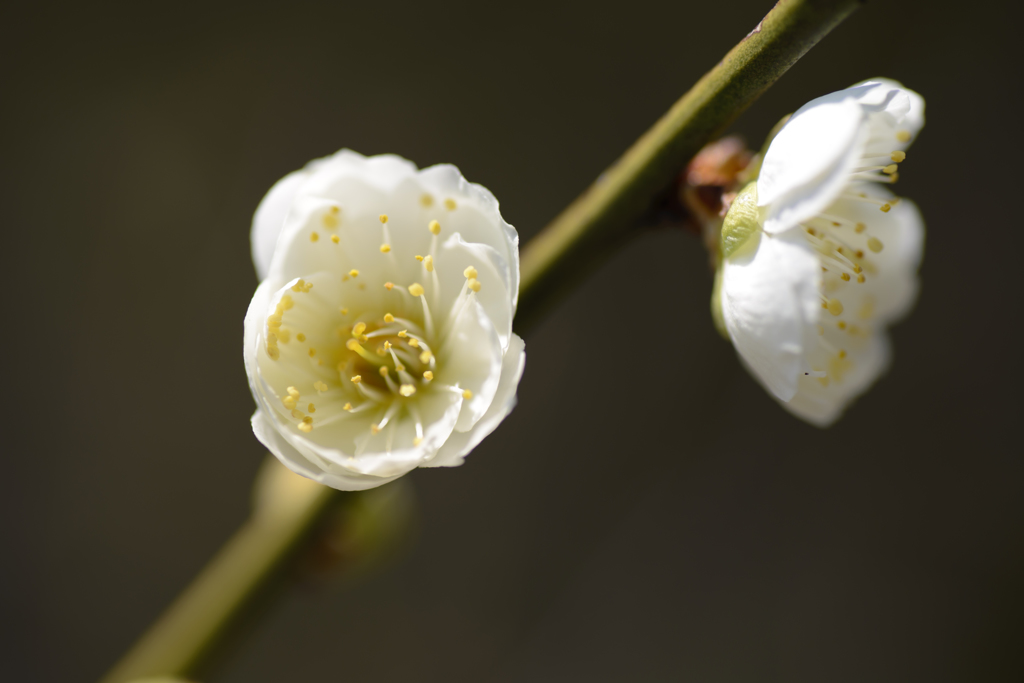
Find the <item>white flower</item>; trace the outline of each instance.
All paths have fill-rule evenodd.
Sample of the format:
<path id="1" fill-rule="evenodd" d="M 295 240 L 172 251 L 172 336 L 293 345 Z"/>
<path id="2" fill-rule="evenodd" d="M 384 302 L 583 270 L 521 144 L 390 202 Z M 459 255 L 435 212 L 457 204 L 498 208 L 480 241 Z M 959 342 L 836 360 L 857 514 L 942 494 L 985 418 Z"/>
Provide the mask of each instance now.
<path id="1" fill-rule="evenodd" d="M 483 187 L 467 182 L 453 165 L 441 165 L 419 170 L 409 161 L 390 155 L 367 158 L 346 149 L 283 178 L 268 192 L 255 213 L 252 232 L 253 256 L 260 283 L 245 318 L 245 366 L 258 408 L 251 420 L 256 437 L 292 471 L 340 490 L 360 490 L 382 485 L 420 466 L 454 466 L 511 412 L 525 360 L 523 341 L 511 331 L 519 284 L 518 235 L 500 216 L 496 199 Z"/>
<path id="2" fill-rule="evenodd" d="M 924 234 L 922 218 L 913 202 L 895 197 L 885 185 L 894 182 L 907 148 L 923 125 L 924 99 L 892 81 L 875 79 L 809 102 L 792 116 L 768 147 L 758 179 L 745 188 L 730 209 L 723 228 L 719 291 L 723 323 L 747 367 L 789 411 L 816 425 L 827 426 L 886 369 L 890 357 L 886 327 L 906 313 L 915 301 Z"/>

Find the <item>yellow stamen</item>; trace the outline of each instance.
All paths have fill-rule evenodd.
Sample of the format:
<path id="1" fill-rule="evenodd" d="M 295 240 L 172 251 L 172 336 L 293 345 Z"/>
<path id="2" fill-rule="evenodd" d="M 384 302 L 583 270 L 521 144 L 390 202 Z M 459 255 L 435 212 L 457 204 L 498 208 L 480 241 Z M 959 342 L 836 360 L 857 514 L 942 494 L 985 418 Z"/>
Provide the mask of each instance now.
<path id="1" fill-rule="evenodd" d="M 469 288 L 474 292 L 479 292 L 481 288 L 481 283 L 476 279 L 474 278 L 469 280 L 467 284 Z"/>
<path id="2" fill-rule="evenodd" d="M 870 237 L 867 242 L 867 246 L 872 252 L 877 253 L 882 252 L 884 244 L 878 239 L 874 237 Z"/>
<path id="3" fill-rule="evenodd" d="M 343 410 L 347 411 L 351 411 L 352 409 L 352 404 L 349 402 L 345 402 L 347 403 L 343 406 Z"/>
<path id="4" fill-rule="evenodd" d="M 417 297 L 424 295 L 424 289 L 422 285 L 418 283 L 414 283 L 409 286 L 408 290 L 411 295 Z"/>
<path id="5" fill-rule="evenodd" d="M 444 200 L 444 205 L 447 210 L 452 211 L 458 207 L 456 203 L 453 199 L 449 198 Z"/>
<path id="6" fill-rule="evenodd" d="M 361 375 L 355 375 L 350 378 L 350 379 L 353 384 L 359 384 L 362 380 Z"/>
<path id="7" fill-rule="evenodd" d="M 311 242 L 316 242 L 319 240 L 319 236 L 317 232 L 315 232 L 315 231 L 311 233 L 310 238 Z"/>
<path id="8" fill-rule="evenodd" d="M 434 376 L 432 372 L 428 370 L 423 372 L 423 377 L 424 379 L 429 381 L 433 380 Z"/>
<path id="9" fill-rule="evenodd" d="M 386 313 L 384 317 L 384 318 L 385 323 L 390 323 L 394 322 L 395 318 L 394 317 L 391 313 Z"/>
<path id="10" fill-rule="evenodd" d="M 441 226 L 437 220 L 431 220 L 428 226 L 429 231 L 433 234 L 438 235 L 441 230 Z"/>
<path id="11" fill-rule="evenodd" d="M 385 243 L 380 246 L 380 252 L 383 253 L 387 253 L 391 251 L 391 247 L 390 245 Z"/>
<path id="12" fill-rule="evenodd" d="M 385 214 L 380 214 L 379 219 L 382 224 L 386 224 L 388 221 L 388 216 Z"/>
<path id="13" fill-rule="evenodd" d="M 466 400 L 470 400 L 473 396 L 473 392 L 467 389 L 462 392 L 462 397 Z"/>
<path id="14" fill-rule="evenodd" d="M 340 242 L 340 237 L 337 235 L 332 235 L 331 237 L 331 241 L 335 244 L 339 244 Z"/>
<path id="15" fill-rule="evenodd" d="M 311 423 L 308 423 L 304 421 L 304 422 L 298 424 L 298 429 L 306 433 L 311 432 L 313 427 Z"/>
<path id="16" fill-rule="evenodd" d="M 468 279 L 474 279 L 478 277 L 478 271 L 472 266 L 468 266 L 464 271 L 464 276 Z"/>
<path id="17" fill-rule="evenodd" d="M 386 377 L 388 375 L 389 371 L 387 367 L 383 366 L 379 368 L 379 373 L 382 377 Z"/>
<path id="18" fill-rule="evenodd" d="M 314 413 L 316 409 L 314 403 L 310 402 L 312 403 L 309 403 L 307 408 L 307 412 L 312 413 Z"/>
<path id="19" fill-rule="evenodd" d="M 425 268 L 428 272 L 433 272 L 434 268 L 433 261 L 433 257 L 429 255 L 424 257 L 423 261 Z"/>
<path id="20" fill-rule="evenodd" d="M 300 332 L 296 334 L 296 337 L 297 341 L 301 342 L 305 342 L 306 341 L 306 337 L 304 333 Z"/>
<path id="21" fill-rule="evenodd" d="M 416 387 L 410 384 L 404 384 L 400 386 L 399 393 L 405 397 L 409 397 L 416 393 Z"/>
<path id="22" fill-rule="evenodd" d="M 434 201 L 432 196 L 428 194 L 423 194 L 420 198 L 420 202 L 423 207 L 428 207 L 432 206 Z"/>
<path id="23" fill-rule="evenodd" d="M 832 315 L 836 316 L 840 315 L 844 311 L 843 306 L 841 302 L 836 298 L 828 299 L 827 305 L 827 309 Z"/>
<path id="24" fill-rule="evenodd" d="M 349 276 L 353 278 L 358 277 L 359 273 L 358 269 L 353 269 L 349 271 Z"/>
<path id="25" fill-rule="evenodd" d="M 896 133 L 896 137 L 898 141 L 902 143 L 906 143 L 910 141 L 912 137 L 910 131 L 900 131 Z"/>
<path id="26" fill-rule="evenodd" d="M 893 162 L 899 163 L 903 162 L 906 158 L 906 153 L 902 151 L 893 151 L 890 156 L 890 157 Z"/>
<path id="27" fill-rule="evenodd" d="M 419 355 L 419 359 L 421 363 L 428 363 L 432 356 L 430 351 L 425 350 Z"/>

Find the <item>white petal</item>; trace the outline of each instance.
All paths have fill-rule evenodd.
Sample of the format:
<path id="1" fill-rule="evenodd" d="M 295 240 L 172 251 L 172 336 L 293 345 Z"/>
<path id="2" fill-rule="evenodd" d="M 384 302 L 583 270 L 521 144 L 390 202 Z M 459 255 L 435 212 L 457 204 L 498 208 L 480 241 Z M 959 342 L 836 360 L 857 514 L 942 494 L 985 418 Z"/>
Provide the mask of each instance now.
<path id="1" fill-rule="evenodd" d="M 868 133 L 865 114 L 860 106 L 852 99 L 803 107 L 788 121 L 769 146 L 757 182 L 758 205 L 762 207 L 765 232 L 777 233 L 794 227 L 824 210 L 838 196 L 849 181 L 850 174 L 859 162 Z"/>
<path id="2" fill-rule="evenodd" d="M 516 391 L 525 366 L 525 344 L 518 335 L 512 334 L 508 350 L 503 360 L 500 380 L 493 400 L 487 410 L 470 430 L 462 432 L 455 431 L 444 444 L 435 457 L 423 466 L 430 467 L 451 467 L 461 465 L 464 461 L 464 457 L 498 426 L 516 405 Z"/>
<path id="3" fill-rule="evenodd" d="M 257 409 L 251 420 L 254 433 L 260 442 L 287 467 L 297 474 L 336 489 L 353 491 L 374 488 L 395 479 L 398 475 L 389 477 L 367 476 L 345 470 L 339 467 L 324 468 L 308 459 L 282 437 L 281 432 L 262 410 Z"/>
<path id="4" fill-rule="evenodd" d="M 470 429 L 482 416 L 493 401 L 500 378 L 503 354 L 500 341 L 492 323 L 476 297 L 472 295 L 450 330 L 438 355 L 438 369 L 434 376 L 436 382 L 470 390 L 473 396 L 464 402 L 455 429 L 460 432 Z"/>
<path id="5" fill-rule="evenodd" d="M 853 400 L 863 393 L 887 370 L 891 357 L 888 339 L 884 332 L 873 336 L 867 347 L 858 353 L 853 368 L 844 378 L 842 382 L 830 382 L 825 386 L 813 377 L 800 376 L 798 391 L 789 402 L 779 402 L 793 414 L 819 427 L 826 427 L 833 423 Z"/>
<path id="6" fill-rule="evenodd" d="M 890 79 L 876 78 L 859 84 L 850 90 L 866 89 L 867 95 L 860 100 L 864 106 L 874 105 L 874 110 L 869 116 L 872 128 L 872 136 L 876 141 L 885 143 L 882 151 L 906 149 L 924 126 L 924 99 L 915 91 L 905 88 L 898 82 Z M 910 134 L 910 140 L 904 141 L 896 137 L 898 131 L 905 131 Z"/>
<path id="7" fill-rule="evenodd" d="M 307 170 L 300 170 L 287 175 L 274 185 L 261 201 L 254 214 L 251 235 L 251 247 L 253 260 L 258 277 L 261 281 L 267 276 L 278 239 L 290 211 L 293 200 L 308 176 Z"/>
<path id="8" fill-rule="evenodd" d="M 444 164 L 423 169 L 417 179 L 441 201 L 450 198 L 455 199 L 457 208 L 438 218 L 444 228 L 460 233 L 465 241 L 485 244 L 494 248 L 506 264 L 513 313 L 517 306 L 520 274 L 517 231 L 501 217 L 497 200 L 490 191 L 480 185 L 466 181 L 455 166 Z"/>
<path id="9" fill-rule="evenodd" d="M 477 279 L 481 286 L 475 297 L 485 310 L 498 335 L 503 352 L 507 347 L 511 333 L 513 313 L 509 291 L 508 270 L 503 258 L 495 249 L 487 245 L 465 241 L 460 234 L 456 233 L 446 240 L 437 253 L 436 268 L 443 293 L 441 306 L 451 308 L 467 281 L 464 274 L 467 267 L 472 266 L 477 270 Z"/>
<path id="10" fill-rule="evenodd" d="M 819 260 L 807 243 L 801 230 L 776 235 L 757 234 L 742 249 L 724 262 L 721 293 L 722 311 L 727 329 L 739 353 L 769 390 L 781 400 L 789 400 L 796 393 L 798 377 L 802 371 L 803 340 L 806 326 L 814 326 L 820 304 L 818 289 L 820 274 Z"/>

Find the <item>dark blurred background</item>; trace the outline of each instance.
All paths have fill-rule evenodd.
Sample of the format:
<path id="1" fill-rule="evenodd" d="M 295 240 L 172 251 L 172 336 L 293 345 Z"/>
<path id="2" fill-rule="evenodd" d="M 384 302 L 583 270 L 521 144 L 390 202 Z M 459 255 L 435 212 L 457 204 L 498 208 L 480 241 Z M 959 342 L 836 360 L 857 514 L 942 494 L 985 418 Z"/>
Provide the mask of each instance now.
<path id="1" fill-rule="evenodd" d="M 527 338 L 529 360 L 517 411 L 459 469 L 415 471 L 421 530 L 399 563 L 354 587 L 300 587 L 275 604 L 212 678 L 225 683 L 296 681 L 873 681 L 1024 681 L 1021 397 L 1020 41 L 1015 3 L 978 0 L 953 11 L 935 3 L 870 2 L 813 50 L 734 125 L 756 148 L 776 120 L 812 98 L 876 75 L 898 79 L 927 97 L 927 126 L 903 165 L 900 191 L 920 203 L 929 227 L 920 304 L 894 332 L 893 370 L 830 431 L 811 428 L 782 411 L 746 373 L 712 327 L 708 311 L 711 279 L 700 242 L 682 231 L 650 234 L 620 253 Z M 527 240 L 584 188 L 770 9 L 769 1 L 632 2 L 617 5 L 372 3 L 7 3 L 0 22 L 5 301 L 0 672 L 12 682 L 91 681 L 111 665 L 244 520 L 262 449 L 248 427 L 253 407 L 241 361 L 241 322 L 255 285 L 247 241 L 251 213 L 272 182 L 309 160 L 347 146 L 366 154 L 397 152 L 422 166 L 447 161 L 497 194 L 504 215 Z M 624 328 L 639 329 L 656 345 L 612 352 Z M 615 387 L 606 378 L 620 364 L 646 369 Z"/>

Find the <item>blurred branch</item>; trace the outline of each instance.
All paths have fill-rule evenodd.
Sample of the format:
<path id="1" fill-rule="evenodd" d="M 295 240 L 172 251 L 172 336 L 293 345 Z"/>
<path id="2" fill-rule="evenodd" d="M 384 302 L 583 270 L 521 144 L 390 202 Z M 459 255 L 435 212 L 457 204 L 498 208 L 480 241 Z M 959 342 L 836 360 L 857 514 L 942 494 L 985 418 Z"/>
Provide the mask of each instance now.
<path id="1" fill-rule="evenodd" d="M 517 331 L 524 333 L 588 270 L 594 268 L 617 242 L 629 236 L 629 229 L 702 146 L 720 132 L 805 53 L 858 6 L 858 0 L 781 0 L 753 31 L 737 45 L 616 162 L 596 182 L 523 249 L 519 308 L 515 322 Z M 102 681 L 120 683 L 144 676 L 191 676 L 257 598 L 273 587 L 312 540 L 321 536 L 324 523 L 338 510 L 351 521 L 389 515 L 402 506 L 391 500 L 382 504 L 367 518 L 366 498 L 395 490 L 400 481 L 374 491 L 349 493 L 335 491 L 285 472 L 271 484 L 258 484 L 256 511 L 181 596 Z M 388 524 L 364 523 L 361 541 L 345 559 L 354 563 L 385 535 Z"/>
<path id="2" fill-rule="evenodd" d="M 631 227 L 697 152 L 715 137 L 821 39 L 861 4 L 861 0 L 780 0 L 763 20 L 583 193 L 523 249 L 519 311 L 515 323 L 520 332 L 532 324 L 604 260 L 627 237 Z"/>

